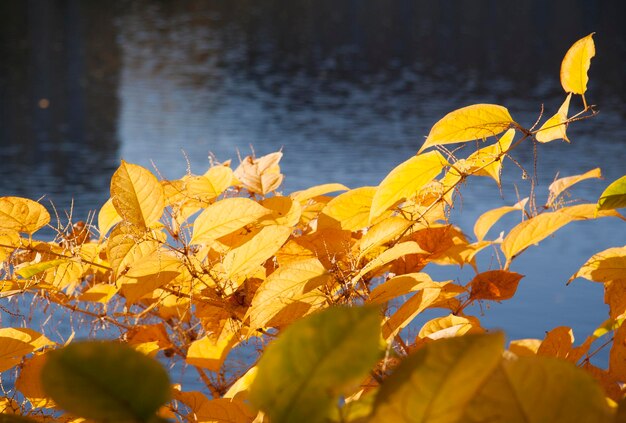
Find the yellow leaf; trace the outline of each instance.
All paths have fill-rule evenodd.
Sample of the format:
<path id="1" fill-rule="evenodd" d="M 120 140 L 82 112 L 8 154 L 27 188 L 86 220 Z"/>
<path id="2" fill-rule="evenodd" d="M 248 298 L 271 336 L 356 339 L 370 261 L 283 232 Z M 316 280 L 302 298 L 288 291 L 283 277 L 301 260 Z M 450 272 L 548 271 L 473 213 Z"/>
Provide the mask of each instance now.
<path id="1" fill-rule="evenodd" d="M 20 362 L 24 356 L 40 348 L 47 346 L 54 345 L 51 341 L 44 336 L 30 329 L 24 328 L 0 328 L 0 371 L 4 371 L 14 366 Z"/>
<path id="2" fill-rule="evenodd" d="M 272 318 L 295 302 L 296 302 L 319 286 L 327 281 L 329 277 L 326 270 L 319 260 L 312 258 L 287 263 L 285 267 L 280 267 L 275 271 L 259 286 L 253 299 L 244 321 L 249 318 L 249 327 L 253 330 L 265 327 Z"/>
<path id="3" fill-rule="evenodd" d="M 172 346 L 163 323 L 158 324 L 134 326 L 127 332 L 124 335 L 126 341 L 130 346 L 135 346 L 143 344 L 154 343 L 158 350 L 169 348 Z"/>
<path id="4" fill-rule="evenodd" d="M 359 258 L 363 257 L 370 251 L 376 247 L 384 244 L 399 236 L 410 227 L 411 223 L 405 219 L 400 217 L 390 217 L 371 227 L 361 240 L 360 245 L 360 253 Z"/>
<path id="5" fill-rule="evenodd" d="M 433 304 L 438 298 L 441 292 L 441 287 L 434 288 L 426 287 L 415 294 L 400 306 L 396 312 L 388 319 L 383 324 L 383 338 L 388 340 L 396 335 L 414 319 L 419 314 Z"/>
<path id="6" fill-rule="evenodd" d="M 595 46 L 592 37 L 592 33 L 573 44 L 567 52 L 562 61 L 560 75 L 561 83 L 565 92 L 583 95 L 586 92 L 588 80 L 588 72 L 591 60 L 595 55 Z"/>
<path id="7" fill-rule="evenodd" d="M 273 256 L 286 241 L 291 234 L 293 228 L 281 226 L 266 226 L 249 241 L 238 247 L 228 252 L 224 258 L 223 265 L 229 279 L 237 276 L 245 276 L 262 264 L 268 259 Z"/>
<path id="8" fill-rule="evenodd" d="M 311 199 L 315 197 L 333 192 L 342 191 L 346 191 L 350 189 L 342 184 L 336 183 L 330 183 L 326 184 L 314 186 L 305 190 L 294 192 L 289 196 L 302 204 Z"/>
<path id="9" fill-rule="evenodd" d="M 436 123 L 432 128 L 424 144 L 420 149 L 420 152 L 432 146 L 469 141 L 479 139 L 495 136 L 509 128 L 514 122 L 506 107 L 492 104 L 477 104 L 475 105 L 467 106 L 449 113 Z"/>
<path id="10" fill-rule="evenodd" d="M 536 355 L 540 346 L 542 341 L 538 339 L 521 339 L 511 341 L 509 347 L 509 351 L 519 356 L 529 356 Z"/>
<path id="11" fill-rule="evenodd" d="M 133 263 L 141 258 L 150 254 L 158 248 L 158 242 L 142 233 L 132 226 L 121 224 L 113 228 L 107 244 L 107 257 L 112 268 L 114 277 L 118 277 L 124 272 L 128 270 Z"/>
<path id="12" fill-rule="evenodd" d="M 208 336 L 206 336 L 191 343 L 187 352 L 186 361 L 190 365 L 202 367 L 215 372 L 219 371 L 228 354 L 232 348 L 237 342 L 237 338 L 233 332 L 226 332 L 228 333 L 218 339 Z"/>
<path id="13" fill-rule="evenodd" d="M 114 207 L 112 199 L 108 199 L 102 207 L 98 215 L 98 228 L 100 235 L 101 240 L 108 232 L 111 228 L 123 220 Z"/>
<path id="14" fill-rule="evenodd" d="M 370 212 L 372 201 L 377 189 L 376 187 L 360 187 L 341 194 L 330 201 L 324 208 L 319 218 L 318 227 L 322 226 L 325 216 L 339 222 L 341 229 L 353 231 L 359 230 L 368 226 Z"/>
<path id="15" fill-rule="evenodd" d="M 568 280 L 571 281 L 576 278 L 581 277 L 592 281 L 604 283 L 617 280 L 626 280 L 626 246 L 620 247 L 610 248 L 594 255 Z"/>
<path id="16" fill-rule="evenodd" d="M 516 210 L 524 210 L 524 208 L 528 202 L 528 196 L 526 198 L 511 206 L 500 207 L 496 209 L 490 210 L 484 213 L 477 219 L 474 225 L 474 233 L 479 241 L 483 240 L 491 228 L 500 218 L 506 214 Z"/>
<path id="17" fill-rule="evenodd" d="M 0 197 L 0 229 L 3 229 L 32 234 L 50 222 L 50 216 L 46 209 L 40 204 L 34 201 L 25 198 L 15 197 Z"/>
<path id="18" fill-rule="evenodd" d="M 39 354 L 30 359 L 27 360 L 22 367 L 20 374 L 15 383 L 15 387 L 25 396 L 34 408 L 51 408 L 56 406 L 54 402 L 44 391 L 41 382 L 41 370 L 45 363 L 47 358 L 45 354 Z"/>
<path id="19" fill-rule="evenodd" d="M 203 394 L 197 391 L 185 392 L 174 390 L 174 398 L 188 406 L 192 410 L 192 414 L 196 423 L 251 423 L 254 417 L 254 413 L 241 401 L 224 398 L 219 398 L 210 400 Z"/>
<path id="20" fill-rule="evenodd" d="M 536 132 L 535 137 L 538 142 L 545 143 L 558 139 L 562 139 L 569 142 L 566 133 L 568 116 L 567 118 L 571 96 L 570 92 L 556 114 L 546 121 Z"/>
<path id="21" fill-rule="evenodd" d="M 246 189 L 254 193 L 264 195 L 277 189 L 280 185 L 283 179 L 278 163 L 282 157 L 282 152 L 275 152 L 259 158 L 255 158 L 248 156 L 243 160 L 234 172 L 235 177 L 239 179 Z"/>
<path id="22" fill-rule="evenodd" d="M 13 415 L 17 414 L 21 414 L 21 408 L 19 403 L 12 398 L 4 397 L 0 397 L 0 414 L 9 414 Z"/>
<path id="23" fill-rule="evenodd" d="M 242 228 L 247 225 L 256 221 L 261 217 L 270 213 L 270 210 L 249 199 L 236 197 L 224 199 L 213 204 L 206 208 L 196 219 L 194 223 L 193 234 L 190 244 L 207 243 L 222 237 Z"/>
<path id="24" fill-rule="evenodd" d="M 592 178 L 600 178 L 602 177 L 600 168 L 595 168 L 583 174 L 573 176 L 565 177 L 555 180 L 549 187 L 549 199 L 546 205 L 549 207 L 553 205 L 560 194 L 575 184 L 581 181 Z"/>
<path id="25" fill-rule="evenodd" d="M 405 242 L 399 243 L 379 254 L 370 261 L 354 276 L 351 282 L 353 286 L 357 284 L 360 279 L 368 273 L 385 265 L 399 258 L 409 254 L 416 254 L 427 253 L 421 249 L 417 243 L 413 241 L 407 241 Z"/>
<path id="26" fill-rule="evenodd" d="M 92 286 L 82 293 L 78 298 L 79 301 L 98 302 L 104 304 L 108 303 L 113 296 L 118 292 L 119 288 L 114 284 L 103 283 L 99 283 Z"/>
<path id="27" fill-rule="evenodd" d="M 410 273 L 393 277 L 377 286 L 371 291 L 369 301 L 372 303 L 381 304 L 400 296 L 406 295 L 413 292 L 426 288 L 437 288 L 442 287 L 440 283 L 432 281 L 431 277 L 425 273 L 417 272 L 419 273 Z"/>
<path id="28" fill-rule="evenodd" d="M 468 167 L 465 173 L 470 173 L 476 176 L 487 176 L 493 178 L 500 187 L 500 177 L 503 159 L 503 155 L 508 151 L 512 143 L 515 133 L 515 129 L 510 129 L 494 144 L 480 149 L 473 153 L 466 159 L 465 164 Z"/>
<path id="29" fill-rule="evenodd" d="M 491 270 L 479 274 L 474 277 L 470 283 L 471 288 L 470 297 L 471 299 L 500 301 L 512 298 L 516 291 L 519 282 L 523 276 L 517 273 L 504 270 Z"/>
<path id="30" fill-rule="evenodd" d="M 543 355 L 550 356 L 562 359 L 566 359 L 572 349 L 574 338 L 573 333 L 571 328 L 564 326 L 560 326 L 547 332 L 545 339 L 542 342 L 537 351 L 537 355 Z"/>
<path id="31" fill-rule="evenodd" d="M 461 336 L 467 333 L 481 333 L 485 330 L 480 326 L 480 322 L 477 318 L 469 316 L 459 316 L 451 314 L 450 315 L 433 319 L 427 322 L 420 330 L 418 337 L 421 338 L 428 338 L 433 340 L 457 336 Z"/>
<path id="32" fill-rule="evenodd" d="M 65 290 L 70 296 L 78 284 L 82 280 L 83 270 L 83 266 L 78 262 L 71 260 L 66 260 L 65 262 L 46 270 L 43 276 L 44 280 L 60 290 Z"/>
<path id="33" fill-rule="evenodd" d="M 260 223 L 263 225 L 277 225 L 295 227 L 298 223 L 302 213 L 302 207 L 300 202 L 289 197 L 277 196 L 264 199 L 259 203 L 264 207 L 270 210 L 272 214 L 264 216 Z"/>
<path id="34" fill-rule="evenodd" d="M 209 182 L 209 186 L 205 187 L 205 192 L 210 194 L 214 198 L 218 196 L 228 189 L 232 185 L 235 178 L 233 171 L 229 166 L 213 166 L 203 175 Z"/>
<path id="35" fill-rule="evenodd" d="M 123 161 L 111 179 L 111 198 L 116 211 L 125 220 L 140 228 L 146 229 L 154 227 L 161 217 L 165 203 L 164 189 L 155 176 L 148 170 L 140 166 Z"/>
<path id="36" fill-rule="evenodd" d="M 228 391 L 224 394 L 223 398 L 232 399 L 245 399 L 245 396 L 249 390 L 252 383 L 253 382 L 258 370 L 258 366 L 253 366 L 230 387 Z"/>
<path id="37" fill-rule="evenodd" d="M 378 187 L 372 201 L 369 219 L 370 223 L 388 209 L 398 202 L 416 195 L 421 189 L 435 178 L 448 163 L 438 151 L 432 151 L 427 153 L 415 156 L 394 168 L 383 180 Z"/>
<path id="38" fill-rule="evenodd" d="M 121 291 L 126 298 L 128 303 L 133 303 L 138 299 L 151 292 L 169 283 L 183 272 L 184 264 L 178 256 L 168 251 L 156 250 L 148 255 L 143 257 L 132 263 L 129 269 L 125 275 L 118 279 L 118 284 L 121 285 Z"/>
<path id="39" fill-rule="evenodd" d="M 7 246 L 5 247 L 0 247 L 0 262 L 6 261 L 14 251 L 19 247 L 21 243 L 21 239 L 19 234 L 17 231 L 5 229 L 0 229 L 0 244 Z"/>

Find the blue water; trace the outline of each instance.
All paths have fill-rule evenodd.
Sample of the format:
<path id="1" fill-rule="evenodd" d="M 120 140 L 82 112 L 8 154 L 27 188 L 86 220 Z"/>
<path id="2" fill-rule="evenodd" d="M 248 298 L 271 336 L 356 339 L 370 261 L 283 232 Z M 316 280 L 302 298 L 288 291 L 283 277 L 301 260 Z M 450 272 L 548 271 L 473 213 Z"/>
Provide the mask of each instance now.
<path id="1" fill-rule="evenodd" d="M 286 176 L 282 191 L 287 193 L 316 184 L 339 182 L 351 187 L 378 184 L 391 169 L 416 153 L 432 125 L 447 112 L 466 105 L 485 102 L 505 105 L 520 124 L 531 127 L 543 105 L 550 116 L 565 99 L 557 77 L 562 56 L 574 41 L 596 30 L 597 58 L 593 61 L 588 99 L 602 111 L 596 118 L 569 127 L 570 144 L 559 142 L 539 146 L 536 157 L 539 202 L 556 175 L 569 176 L 601 167 L 606 180 L 582 182 L 573 192 L 573 198 L 594 202 L 607 183 L 626 173 L 626 89 L 624 83 L 626 40 L 622 2 L 541 2 L 460 2 L 451 7 L 435 1 L 350 1 L 336 2 L 276 1 L 258 4 L 240 0 L 219 4 L 199 2 L 120 2 L 113 7 L 76 1 L 19 1 L 0 5 L 2 60 L 0 69 L 0 193 L 52 201 L 60 210 L 69 208 L 74 198 L 74 216 L 85 218 L 107 200 L 109 179 L 121 159 L 145 166 L 168 178 L 182 177 L 189 165 L 195 174 L 205 171 L 210 153 L 222 161 L 255 152 L 260 155 L 283 149 L 282 169 Z M 579 342 L 608 317 L 601 285 L 579 280 L 567 288 L 564 283 L 593 253 L 626 242 L 626 224 L 615 219 L 574 223 L 520 256 L 511 269 L 525 275 L 513 300 L 472 309 L 488 328 L 503 328 L 511 338 L 542 337 L 546 331 L 560 325 L 572 326 Z M 487 179 L 471 179 L 452 218 L 469 235 L 476 217 L 488 209 L 517 202 L 515 183 L 522 197 L 529 195 L 528 181 L 521 181 L 522 170 L 510 161 L 505 164 L 503 192 Z M 427 267 L 436 280 L 451 278 L 467 284 L 472 272 Z M 513 157 L 531 175 L 535 164 L 531 144 L 516 150 Z M 491 234 L 508 229 L 516 222 L 511 216 Z M 487 269 L 493 257 L 488 252 L 481 257 L 481 269 Z"/>

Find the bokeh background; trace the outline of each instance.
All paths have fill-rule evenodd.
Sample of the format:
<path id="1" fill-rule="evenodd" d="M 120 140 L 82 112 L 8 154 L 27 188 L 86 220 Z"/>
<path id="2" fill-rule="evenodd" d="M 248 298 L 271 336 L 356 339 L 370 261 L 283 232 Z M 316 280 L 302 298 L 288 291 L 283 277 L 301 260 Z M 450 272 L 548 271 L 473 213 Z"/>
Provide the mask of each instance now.
<path id="1" fill-rule="evenodd" d="M 7 0 L 0 2 L 0 195 L 19 195 L 54 203 L 58 210 L 68 209 L 73 200 L 75 220 L 85 218 L 108 198 L 109 180 L 122 159 L 157 170 L 163 177 L 178 178 L 188 170 L 204 173 L 211 153 L 220 161 L 250 154 L 252 147 L 257 155 L 283 149 L 284 193 L 327 182 L 340 182 L 352 187 L 377 184 L 391 169 L 417 152 L 431 126 L 447 112 L 466 105 L 482 102 L 504 104 L 519 123 L 531 127 L 544 104 L 548 115 L 554 113 L 565 97 L 558 78 L 561 58 L 573 42 L 594 31 L 598 56 L 592 62 L 587 100 L 598 105 L 599 116 L 569 128 L 570 144 L 558 142 L 539 146 L 535 156 L 530 143 L 514 153 L 515 160 L 532 176 L 536 160 L 539 202 L 546 197 L 548 184 L 557 176 L 575 175 L 600 166 L 606 180 L 582 182 L 570 198 L 594 202 L 607 183 L 626 173 L 626 2 L 582 0 L 464 0 L 295 0 L 151 1 Z M 505 328 L 512 338 L 543 337 L 545 331 L 561 324 L 573 325 L 579 342 L 607 317 L 600 285 L 580 280 L 566 288 L 565 282 L 589 256 L 600 250 L 626 243 L 626 225 L 616 220 L 574 223 L 516 260 L 512 269 L 526 275 L 514 300 L 475 311 L 490 328 Z M 511 161 L 507 162 L 502 192 L 489 179 L 470 181 L 452 217 L 469 235 L 476 217 L 490 208 L 514 203 L 529 192 L 528 180 L 521 181 L 522 170 Z M 458 278 L 464 284 L 472 274 L 427 267 L 435 278 Z M 513 215 L 492 231 L 493 237 L 520 218 Z M 480 265 L 488 269 L 492 257 L 487 253 Z"/>

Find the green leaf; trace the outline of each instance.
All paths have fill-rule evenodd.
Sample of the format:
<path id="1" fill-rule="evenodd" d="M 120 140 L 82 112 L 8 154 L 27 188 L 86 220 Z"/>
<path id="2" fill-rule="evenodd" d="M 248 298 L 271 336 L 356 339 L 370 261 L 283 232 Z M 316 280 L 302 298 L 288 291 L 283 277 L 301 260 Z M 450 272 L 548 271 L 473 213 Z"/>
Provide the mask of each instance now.
<path id="1" fill-rule="evenodd" d="M 626 207 L 626 174 L 609 185 L 601 195 L 597 204 L 597 210 L 608 210 Z"/>
<path id="2" fill-rule="evenodd" d="M 59 266 L 64 263 L 68 262 L 68 259 L 56 259 L 54 260 L 46 261 L 28 265 L 18 269 L 14 272 L 23 278 L 27 279 L 50 268 Z"/>
<path id="3" fill-rule="evenodd" d="M 289 422 L 323 422 L 337 403 L 340 394 L 347 388 L 361 381 L 380 357 L 380 334 L 381 314 L 377 307 L 342 307 L 328 309 L 320 313 L 309 316 L 292 324 L 267 348 L 258 365 L 258 372 L 250 391 L 250 401 L 270 416 L 272 423 Z"/>
<path id="4" fill-rule="evenodd" d="M 47 353 L 48 359 L 42 371 L 42 381 L 45 392 L 62 408 L 73 414 L 98 421 L 135 422 L 147 422 L 152 420 L 159 407 L 168 401 L 170 396 L 170 383 L 167 373 L 157 361 L 144 355 L 125 345 L 111 342 L 85 342 L 72 344 L 64 348 Z"/>
<path id="5" fill-rule="evenodd" d="M 500 362 L 504 343 L 504 335 L 500 333 L 490 334 L 471 335 L 434 341 L 406 358 L 383 384 L 377 397 L 372 421 L 407 422 L 460 422 L 463 411 Z"/>
<path id="6" fill-rule="evenodd" d="M 612 421 L 611 413 L 602 390 L 590 375 L 568 362 L 551 357 L 539 356 L 523 356 L 508 360 L 504 360 L 479 393 L 473 399 L 460 421 L 470 423 L 486 422 L 501 423 L 550 422 L 553 423 L 600 423 Z"/>

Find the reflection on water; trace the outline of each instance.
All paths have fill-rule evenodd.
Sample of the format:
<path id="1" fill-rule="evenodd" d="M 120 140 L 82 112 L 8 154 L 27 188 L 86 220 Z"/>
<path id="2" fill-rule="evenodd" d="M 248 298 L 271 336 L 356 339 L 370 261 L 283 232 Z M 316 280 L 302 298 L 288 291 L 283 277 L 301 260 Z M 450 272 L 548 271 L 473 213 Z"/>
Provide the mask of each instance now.
<path id="1" fill-rule="evenodd" d="M 377 184 L 394 166 L 416 153 L 431 125 L 450 110 L 477 102 L 504 103 L 519 122 L 530 127 L 544 102 L 549 114 L 564 100 L 557 76 L 561 58 L 573 41 L 595 30 L 598 53 L 592 64 L 589 100 L 599 104 L 601 113 L 595 120 L 570 128 L 571 145 L 555 143 L 539 147 L 539 180 L 545 189 L 557 170 L 563 175 L 578 174 L 600 164 L 608 181 L 623 175 L 626 154 L 624 58 L 626 54 L 626 35 L 622 21 L 626 7 L 622 2 L 567 1 L 459 2 L 357 0 L 186 2 L 155 1 L 117 2 L 115 7 L 99 2 L 29 0 L 0 3 L 0 160 L 1 194 L 39 197 L 45 194 L 63 209 L 75 195 L 78 216 L 98 207 L 108 196 L 108 180 L 121 159 L 151 167 L 153 162 L 165 177 L 178 177 L 186 171 L 186 156 L 196 174 L 207 168 L 209 151 L 222 160 L 249 153 L 251 144 L 259 155 L 283 148 L 286 193 L 317 183 L 336 181 L 352 187 Z M 581 282 L 567 289 L 562 285 L 582 262 L 599 249 L 624 244 L 624 226 L 609 221 L 579 224 L 525 254 L 513 267 L 527 273 L 516 299 L 485 313 L 490 326 L 506 328 L 514 336 L 539 336 L 550 327 L 573 322 L 582 336 L 605 318 L 601 287 Z M 465 189 L 457 219 L 468 233 L 476 216 L 489 208 L 517 201 L 510 182 L 502 194 L 487 181 L 478 181 Z M 576 194 L 593 202 L 606 182 L 587 181 Z M 514 155 L 522 166 L 533 172 L 533 150 L 529 145 Z M 509 161 L 505 181 L 518 180 L 522 171 Z M 597 307 L 583 308 L 588 297 Z M 520 192 L 525 196 L 529 187 L 520 185 Z"/>

